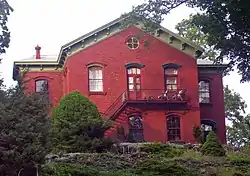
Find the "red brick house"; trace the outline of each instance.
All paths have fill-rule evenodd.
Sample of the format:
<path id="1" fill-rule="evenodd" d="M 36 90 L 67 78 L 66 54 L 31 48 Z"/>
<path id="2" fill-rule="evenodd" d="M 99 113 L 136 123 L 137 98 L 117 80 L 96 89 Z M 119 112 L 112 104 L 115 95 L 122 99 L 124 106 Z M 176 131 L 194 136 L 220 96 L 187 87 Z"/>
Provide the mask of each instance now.
<path id="1" fill-rule="evenodd" d="M 123 19 L 119 18 L 61 47 L 60 53 L 57 57 L 40 55 L 40 47 L 36 46 L 36 54 L 34 57 L 14 62 L 13 76 L 14 80 L 20 72 L 27 71 L 25 79 L 29 80 L 28 85 L 29 90 L 40 92 L 43 89 L 45 84 L 53 104 L 56 105 L 62 96 L 75 90 L 79 91 L 97 105 L 98 109 L 104 118 L 108 118 L 114 120 L 114 126 L 105 132 L 105 136 L 126 140 L 127 137 L 134 141 L 157 141 L 164 142 L 168 141 L 181 142 L 195 142 L 192 132 L 194 125 L 201 125 L 206 133 L 211 130 L 215 130 L 221 141 L 225 144 L 225 123 L 224 102 L 222 74 L 227 65 L 215 65 L 210 61 L 198 60 L 203 51 L 200 47 L 191 42 L 184 39 L 170 31 L 162 27 L 153 35 L 143 33 L 141 29 L 141 24 L 131 26 L 125 29 L 120 28 L 120 23 Z M 148 43 L 147 47 L 144 43 Z"/>

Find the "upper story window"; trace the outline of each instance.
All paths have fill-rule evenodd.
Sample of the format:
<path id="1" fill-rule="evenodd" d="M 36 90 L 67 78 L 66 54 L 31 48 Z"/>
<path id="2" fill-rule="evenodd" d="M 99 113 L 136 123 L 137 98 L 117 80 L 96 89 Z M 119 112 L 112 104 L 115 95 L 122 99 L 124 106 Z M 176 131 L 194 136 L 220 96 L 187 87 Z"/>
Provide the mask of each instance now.
<path id="1" fill-rule="evenodd" d="M 174 68 L 166 68 L 164 72 L 165 72 L 165 84 L 166 90 L 177 90 L 177 86 L 178 74 L 178 70 Z"/>
<path id="2" fill-rule="evenodd" d="M 92 92 L 103 92 L 103 72 L 102 67 L 98 66 L 94 66 L 89 68 L 89 91 Z"/>
<path id="3" fill-rule="evenodd" d="M 199 102 L 202 103 L 210 103 L 210 83 L 211 82 L 207 81 L 201 80 L 203 81 L 199 81 Z"/>
<path id="4" fill-rule="evenodd" d="M 127 46 L 131 49 L 137 49 L 139 47 L 139 43 L 138 39 L 134 37 L 131 37 L 127 39 Z"/>
<path id="5" fill-rule="evenodd" d="M 35 92 L 47 92 L 48 90 L 48 81 L 45 79 L 39 79 L 41 80 L 36 80 L 35 83 Z"/>
<path id="6" fill-rule="evenodd" d="M 137 90 L 137 91 L 141 89 L 141 70 L 138 68 L 130 68 L 127 70 L 128 78 L 128 87 L 129 91 L 132 91 Z"/>

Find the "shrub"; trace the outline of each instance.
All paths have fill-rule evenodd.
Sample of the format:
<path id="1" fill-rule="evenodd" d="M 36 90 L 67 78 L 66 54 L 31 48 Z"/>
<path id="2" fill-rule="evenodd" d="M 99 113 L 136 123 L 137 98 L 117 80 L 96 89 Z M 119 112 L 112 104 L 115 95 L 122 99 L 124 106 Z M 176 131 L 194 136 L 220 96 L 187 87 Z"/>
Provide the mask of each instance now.
<path id="1" fill-rule="evenodd" d="M 50 145 L 50 140 L 49 136 L 50 124 L 48 119 L 48 115 L 50 104 L 47 98 L 43 93 L 39 94 L 35 93 L 25 94 L 25 90 L 22 85 L 19 85 L 14 88 L 11 88 L 6 91 L 1 89 L 1 82 L 0 85 L 0 175 L 16 176 L 19 170 L 25 168 L 33 168 L 37 164 L 43 164 L 45 157 L 51 150 Z"/>
<path id="2" fill-rule="evenodd" d="M 196 142 L 201 143 L 203 143 L 204 142 L 202 138 L 203 135 L 202 134 L 201 128 L 199 126 L 195 125 L 193 128 L 193 137 L 195 138 Z"/>
<path id="3" fill-rule="evenodd" d="M 167 144 L 159 143 L 153 143 L 151 144 L 146 144 L 140 147 L 140 150 L 143 152 L 149 153 L 153 155 L 163 156 L 164 157 L 168 157 L 170 158 L 180 156 L 184 153 L 183 149 L 174 147 Z"/>
<path id="4" fill-rule="evenodd" d="M 201 149 L 201 153 L 204 155 L 215 156 L 225 156 L 226 152 L 222 145 L 221 144 L 215 132 L 211 131 L 208 135 L 206 139 L 206 142 L 202 145 Z"/>
<path id="5" fill-rule="evenodd" d="M 101 152 L 108 149 L 112 146 L 112 141 L 104 138 L 104 132 L 107 128 L 98 111 L 96 106 L 85 97 L 78 92 L 72 92 L 61 99 L 58 106 L 53 110 L 51 119 L 52 125 L 53 147 L 54 151 L 71 152 L 77 152 L 94 151 Z"/>
<path id="6" fill-rule="evenodd" d="M 71 176 L 69 175 L 76 176 L 95 176 L 99 175 L 98 171 L 89 168 L 84 166 L 73 164 L 54 164 L 52 165 L 46 165 L 42 167 L 41 171 L 41 175 L 46 176 Z"/>
<path id="7" fill-rule="evenodd" d="M 139 175 L 156 176 L 185 176 L 196 176 L 196 173 L 181 165 L 173 161 L 167 161 L 156 159 L 149 159 L 138 163 L 137 168 L 137 172 Z"/>
<path id="8" fill-rule="evenodd" d="M 99 169 L 95 167 L 89 167 L 84 165 L 74 164 L 65 164 L 60 163 L 56 164 L 44 165 L 41 169 L 41 175 L 46 176 L 133 176 L 133 175 L 129 170 L 127 171 L 121 171 L 117 172 L 111 171 L 102 171 L 99 167 Z"/>

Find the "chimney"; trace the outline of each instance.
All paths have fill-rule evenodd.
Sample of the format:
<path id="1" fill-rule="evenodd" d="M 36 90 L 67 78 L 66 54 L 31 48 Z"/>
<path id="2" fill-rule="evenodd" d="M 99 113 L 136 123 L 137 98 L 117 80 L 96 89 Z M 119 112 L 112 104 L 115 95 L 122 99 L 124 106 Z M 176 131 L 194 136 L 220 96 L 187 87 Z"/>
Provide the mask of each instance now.
<path id="1" fill-rule="evenodd" d="M 41 57 L 40 56 L 40 52 L 41 48 L 38 44 L 35 48 L 36 52 L 36 59 L 40 59 Z"/>

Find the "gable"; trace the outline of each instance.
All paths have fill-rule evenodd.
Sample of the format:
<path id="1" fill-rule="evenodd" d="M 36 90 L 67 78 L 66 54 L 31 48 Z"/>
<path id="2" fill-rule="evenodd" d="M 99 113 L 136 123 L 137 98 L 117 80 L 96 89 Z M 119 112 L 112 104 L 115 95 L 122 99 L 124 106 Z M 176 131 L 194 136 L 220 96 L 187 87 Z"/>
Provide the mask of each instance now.
<path id="1" fill-rule="evenodd" d="M 121 23 L 124 18 L 119 18 L 99 28 L 80 37 L 62 46 L 57 60 L 52 61 L 42 60 L 18 61 L 14 62 L 14 65 L 19 65 L 37 67 L 41 67 L 42 69 L 50 67 L 55 67 L 57 70 L 63 67 L 66 59 L 71 56 L 92 46 L 126 29 L 121 29 Z M 161 27 L 161 28 L 157 30 L 156 34 L 152 36 L 181 51 L 191 56 L 195 59 L 199 57 L 203 53 L 203 49 L 192 42 L 186 40 L 170 31 L 165 28 Z M 142 24 L 138 23 L 135 27 L 142 29 Z"/>

